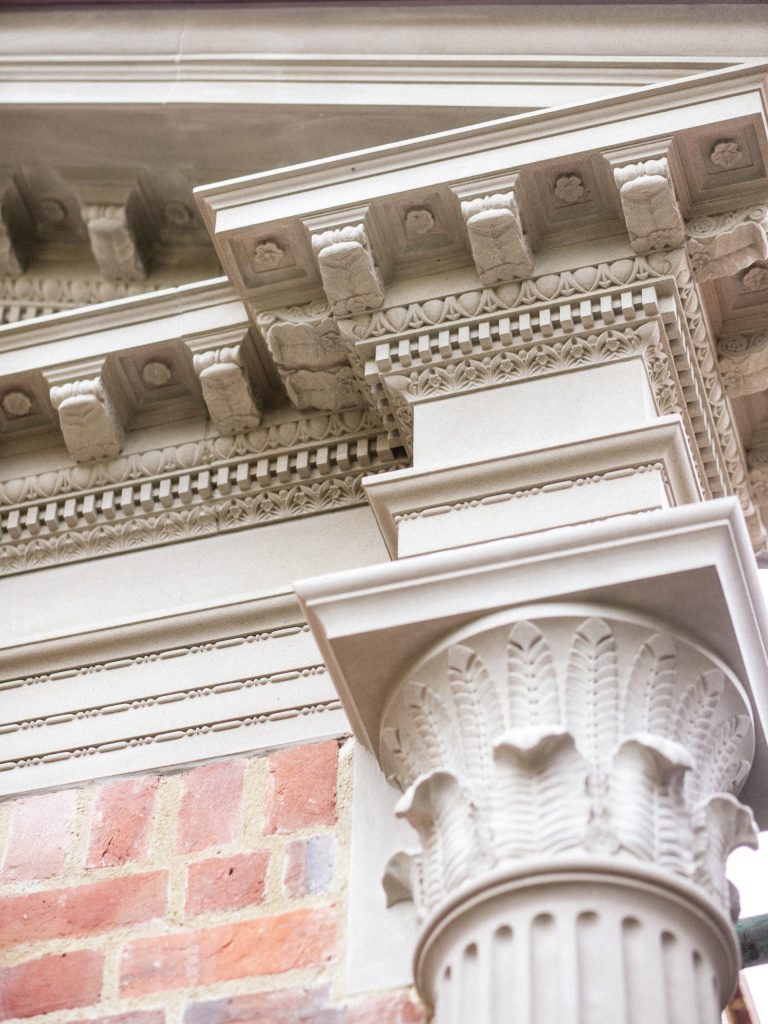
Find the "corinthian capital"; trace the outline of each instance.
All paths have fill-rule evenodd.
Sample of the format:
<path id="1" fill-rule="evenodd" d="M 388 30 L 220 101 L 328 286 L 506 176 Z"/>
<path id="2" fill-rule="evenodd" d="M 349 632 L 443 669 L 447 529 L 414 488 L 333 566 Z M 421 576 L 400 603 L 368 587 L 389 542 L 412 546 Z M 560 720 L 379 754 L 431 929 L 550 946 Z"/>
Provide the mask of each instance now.
<path id="1" fill-rule="evenodd" d="M 525 860 L 601 856 L 636 860 L 691 882 L 727 911 L 729 903 L 724 861 L 735 845 L 757 843 L 751 812 L 732 796 L 746 776 L 755 742 L 750 715 L 738 685 L 703 648 L 639 623 L 578 614 L 574 613 L 507 622 L 449 645 L 428 660 L 395 693 L 381 727 L 382 763 L 388 777 L 405 792 L 397 811 L 417 830 L 422 846 L 411 862 L 412 892 L 422 919 L 460 888 L 477 881 L 484 873 Z"/>

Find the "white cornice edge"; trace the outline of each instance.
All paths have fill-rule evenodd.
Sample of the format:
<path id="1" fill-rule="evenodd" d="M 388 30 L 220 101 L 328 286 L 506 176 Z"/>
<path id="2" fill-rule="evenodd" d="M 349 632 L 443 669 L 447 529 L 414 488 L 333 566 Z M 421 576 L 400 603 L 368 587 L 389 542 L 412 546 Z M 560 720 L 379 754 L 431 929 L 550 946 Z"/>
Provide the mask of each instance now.
<path id="1" fill-rule="evenodd" d="M 696 102 L 725 98 L 756 91 L 762 93 L 762 108 L 765 109 L 765 79 L 768 72 L 768 62 L 749 60 L 735 67 L 696 75 L 578 104 L 553 107 L 424 136 L 198 187 L 193 193 L 213 235 L 227 233 L 231 226 L 227 218 L 217 224 L 217 218 L 234 208 L 305 192 L 310 203 L 316 204 L 311 191 L 343 182 L 349 185 L 350 175 L 357 181 L 396 170 L 434 164 L 480 150 L 504 147 L 549 135 L 612 124 L 653 111 L 670 110 Z M 284 214 L 289 217 L 298 211 L 292 209 Z M 262 222 L 273 219 L 267 215 Z"/>

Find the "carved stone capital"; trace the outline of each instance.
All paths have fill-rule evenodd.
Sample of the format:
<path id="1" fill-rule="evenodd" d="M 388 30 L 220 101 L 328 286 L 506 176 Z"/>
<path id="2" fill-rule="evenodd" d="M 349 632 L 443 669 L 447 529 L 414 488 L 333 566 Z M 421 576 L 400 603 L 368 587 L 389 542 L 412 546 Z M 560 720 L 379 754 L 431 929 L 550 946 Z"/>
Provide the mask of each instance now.
<path id="1" fill-rule="evenodd" d="M 752 812 L 734 797 L 750 766 L 754 744 L 750 712 L 739 684 L 709 652 L 683 639 L 627 619 L 582 614 L 563 605 L 552 615 L 542 609 L 530 618 L 505 615 L 473 627 L 420 663 L 391 698 L 381 726 L 382 766 L 404 793 L 396 810 L 417 832 L 418 849 L 394 856 L 384 880 L 390 903 L 413 896 L 423 928 L 416 954 L 417 982 L 442 1022 L 450 1020 L 453 1000 L 480 1005 L 472 1020 L 498 1019 L 483 1011 L 482 988 L 468 966 L 468 957 L 489 972 L 498 956 L 535 987 L 532 997 L 570 1005 L 585 981 L 581 973 L 603 964 L 609 974 L 637 986 L 637 973 L 620 948 L 634 930 L 665 935 L 716 980 L 700 1010 L 702 1021 L 715 1024 L 721 1003 L 728 997 L 735 957 L 728 918 L 731 899 L 725 873 L 726 856 L 738 845 L 758 845 Z M 583 957 L 572 965 L 581 981 L 572 983 L 555 969 L 549 997 L 536 985 L 548 939 L 569 933 Z M 525 994 L 498 975 L 495 1012 L 503 1008 L 503 1019 L 527 1019 Z M 597 1020 L 612 1019 L 613 985 L 589 985 Z M 663 1001 L 663 987 L 655 979 L 645 994 L 652 1005 Z M 686 980 L 671 957 L 669 965 L 679 985 Z M 710 911 L 702 926 L 701 903 Z M 669 912 L 675 901 L 684 913 Z"/>
<path id="2" fill-rule="evenodd" d="M 60 426 L 67 448 L 74 459 L 79 462 L 115 457 L 121 452 L 125 437 L 124 426 L 102 376 L 86 379 L 76 379 L 51 386 L 50 393 L 51 403 L 58 413 Z"/>
<path id="3" fill-rule="evenodd" d="M 614 168 L 614 178 L 617 185 L 632 248 L 639 254 L 645 254 L 655 250 L 675 248 L 683 244 L 685 237 L 685 227 L 672 183 L 667 158 L 663 157 L 629 164 Z"/>
<path id="4" fill-rule="evenodd" d="M 513 190 L 502 194 L 487 195 L 461 202 L 461 208 L 470 242 L 473 258 L 481 283 L 490 286 L 524 278 L 530 275 L 533 269 L 533 257 L 528 240 L 524 232 L 517 201 Z"/>
<path id="5" fill-rule="evenodd" d="M 125 207 L 117 205 L 87 205 L 82 208 L 82 215 L 86 225 L 93 255 L 103 275 L 109 279 L 132 281 L 144 280 L 148 270 L 137 246 L 136 240 L 127 220 Z"/>
<path id="6" fill-rule="evenodd" d="M 261 411 L 256 401 L 242 357 L 240 344 L 236 344 L 198 352 L 193 357 L 194 369 L 199 379 L 207 409 L 216 428 L 222 434 L 241 433 L 257 427 L 261 421 Z"/>
<path id="7" fill-rule="evenodd" d="M 755 206 L 714 216 L 701 217 L 688 222 L 686 226 L 688 238 L 686 245 L 696 281 L 705 281 L 733 275 L 757 261 L 768 258 L 768 209 L 764 206 Z"/>
<path id="8" fill-rule="evenodd" d="M 323 230 L 312 235 L 312 245 L 319 269 L 324 291 L 334 314 L 343 315 L 378 308 L 384 300 L 384 288 L 375 264 L 365 224 L 360 223 Z"/>
<path id="9" fill-rule="evenodd" d="M 623 619 L 581 615 L 574 609 L 491 625 L 444 647 L 421 664 L 391 698 L 381 726 L 382 763 L 387 776 L 405 792 L 397 810 L 418 832 L 422 847 L 411 861 L 412 894 L 423 919 L 459 888 L 508 863 L 589 853 L 639 861 L 687 879 L 728 911 L 725 857 L 736 845 L 756 843 L 751 812 L 734 799 L 751 763 L 755 743 L 750 712 L 739 684 L 709 652 L 678 637 Z"/>

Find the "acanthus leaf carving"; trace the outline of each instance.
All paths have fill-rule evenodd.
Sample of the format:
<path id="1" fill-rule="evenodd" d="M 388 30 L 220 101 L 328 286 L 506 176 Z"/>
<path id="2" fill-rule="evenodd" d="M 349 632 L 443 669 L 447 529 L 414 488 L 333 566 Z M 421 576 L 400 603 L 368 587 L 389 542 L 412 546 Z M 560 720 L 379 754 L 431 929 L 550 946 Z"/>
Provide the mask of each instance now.
<path id="1" fill-rule="evenodd" d="M 480 845 L 474 822 L 474 804 L 457 777 L 451 771 L 433 770 L 419 777 L 409 788 L 396 806 L 396 816 L 406 819 L 418 833 L 422 844 L 421 860 L 425 863 L 426 896 L 430 904 L 437 903 L 442 897 L 471 876 L 480 855 Z"/>
<path id="2" fill-rule="evenodd" d="M 694 810 L 693 825 L 694 844 L 693 848 L 694 866 L 694 881 L 714 893 L 723 905 L 728 906 L 730 895 L 724 869 L 728 855 L 734 850 L 742 846 L 758 849 L 758 832 L 751 809 L 742 804 L 732 794 L 715 794 L 699 804 Z"/>
<path id="3" fill-rule="evenodd" d="M 719 367 L 725 390 L 730 397 L 738 397 L 761 392 L 768 387 L 768 331 L 762 330 L 743 332 L 720 338 L 717 346 Z"/>
<path id="4" fill-rule="evenodd" d="M 687 781 L 692 799 L 698 798 L 701 787 L 701 773 L 711 752 L 710 742 L 715 715 L 724 686 L 724 678 L 720 669 L 713 669 L 703 673 L 696 679 L 690 682 L 682 695 L 675 720 L 675 734 L 689 751 L 697 770 Z"/>
<path id="5" fill-rule="evenodd" d="M 499 780 L 493 791 L 496 801 L 494 809 L 494 832 L 498 857 L 502 859 L 560 853 L 580 847 L 584 840 L 587 811 L 586 780 L 586 763 L 577 750 L 573 735 L 561 726 L 544 725 L 510 729 L 494 742 L 494 756 Z"/>
<path id="6" fill-rule="evenodd" d="M 523 619 L 478 632 L 482 656 L 472 638 L 447 646 L 419 667 L 420 682 L 405 682 L 395 694 L 382 726 L 382 759 L 387 774 L 410 795 L 403 805 L 422 836 L 429 831 L 430 852 L 417 859 L 425 882 L 414 895 L 422 915 L 451 892 L 452 884 L 440 868 L 434 832 L 449 811 L 440 801 L 455 797 L 469 826 L 463 854 L 451 853 L 462 883 L 491 866 L 514 860 L 558 857 L 571 852 L 635 858 L 700 884 L 721 903 L 728 896 L 723 887 L 696 867 L 709 840 L 703 833 L 720 826 L 700 810 L 709 799 L 738 789 L 751 756 L 753 732 L 741 692 L 702 648 L 630 621 L 593 616 L 581 618 L 556 613 L 551 618 Z M 716 859 L 734 838 L 720 841 L 705 855 Z M 734 796 L 727 796 L 728 808 L 740 807 Z M 743 839 L 749 830 L 741 827 L 733 832 Z M 436 780 L 422 791 L 418 786 L 427 779 Z M 449 840 L 458 843 L 458 827 Z"/>
<path id="7" fill-rule="evenodd" d="M 522 726 L 542 726 L 560 722 L 560 702 L 557 678 L 551 652 L 545 638 L 539 629 L 532 622 L 522 621 L 515 624 L 510 633 L 507 645 L 507 675 L 509 687 L 510 720 Z"/>
<path id="8" fill-rule="evenodd" d="M 567 670 L 565 691 L 566 695 L 565 716 L 580 748 L 591 764 L 603 767 L 612 753 L 618 739 L 619 680 L 615 637 L 609 625 L 603 619 L 593 618 L 584 622 L 574 634 Z"/>
<path id="9" fill-rule="evenodd" d="M 482 779 L 490 773 L 490 753 L 493 736 L 488 734 L 487 721 L 494 723 L 503 721 L 500 705 L 494 682 L 487 668 L 477 653 L 470 648 L 457 643 L 449 649 L 447 670 L 450 690 L 460 727 L 462 768 L 470 777 Z"/>
<path id="10" fill-rule="evenodd" d="M 382 879 L 382 884 L 385 894 L 387 908 L 401 902 L 413 900 L 417 883 L 416 875 L 418 870 L 417 866 L 419 855 L 418 851 L 398 851 L 388 859 Z"/>
<path id="11" fill-rule="evenodd" d="M 666 736 L 670 733 L 673 714 L 674 683 L 677 666 L 675 644 L 671 637 L 663 634 L 655 634 L 642 644 L 634 661 L 629 679 L 625 703 L 624 731 L 628 734 L 639 733 L 651 733 L 658 736 Z"/>
<path id="12" fill-rule="evenodd" d="M 610 788 L 611 803 L 610 816 L 619 846 L 640 859 L 662 864 L 687 875 L 690 842 L 685 842 L 690 829 L 686 816 L 683 794 L 684 774 L 694 766 L 686 747 L 679 743 L 650 733 L 636 733 L 620 743 L 614 756 Z"/>

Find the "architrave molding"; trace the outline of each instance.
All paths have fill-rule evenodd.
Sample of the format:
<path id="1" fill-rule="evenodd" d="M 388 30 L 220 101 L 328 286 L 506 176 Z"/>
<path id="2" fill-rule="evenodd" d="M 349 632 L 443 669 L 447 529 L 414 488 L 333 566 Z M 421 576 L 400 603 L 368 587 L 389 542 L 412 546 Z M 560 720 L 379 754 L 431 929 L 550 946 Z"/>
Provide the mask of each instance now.
<path id="1" fill-rule="evenodd" d="M 213 607 L 188 608 L 150 620 L 121 621 L 88 632 L 36 638 L 0 651 L 0 734 L 3 738 L 3 755 L 0 761 L 0 795 L 69 784 L 106 775 L 158 769 L 192 761 L 244 751 L 343 734 L 349 728 L 292 592 L 280 592 L 257 598 L 242 598 Z"/>

